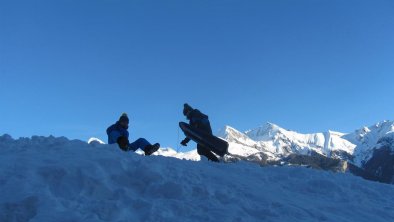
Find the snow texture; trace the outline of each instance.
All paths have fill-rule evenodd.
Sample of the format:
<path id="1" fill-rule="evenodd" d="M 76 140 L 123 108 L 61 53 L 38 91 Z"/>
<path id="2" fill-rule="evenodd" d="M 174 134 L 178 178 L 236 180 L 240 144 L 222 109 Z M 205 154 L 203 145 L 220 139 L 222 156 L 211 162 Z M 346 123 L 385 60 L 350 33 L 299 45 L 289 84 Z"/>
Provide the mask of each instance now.
<path id="1" fill-rule="evenodd" d="M 307 221 L 355 221 L 359 222 L 380 221 L 394 221 L 394 186 L 369 181 L 347 174 L 338 174 L 298 167 L 260 167 L 255 164 L 240 162 L 230 164 L 183 160 L 164 156 L 145 156 L 132 152 L 123 152 L 115 145 L 92 145 L 76 140 L 69 141 L 65 138 L 41 137 L 23 138 L 16 140 L 7 135 L 0 136 L 0 222 L 15 221 L 140 221 Z M 168 154 L 172 150 L 162 151 Z"/>

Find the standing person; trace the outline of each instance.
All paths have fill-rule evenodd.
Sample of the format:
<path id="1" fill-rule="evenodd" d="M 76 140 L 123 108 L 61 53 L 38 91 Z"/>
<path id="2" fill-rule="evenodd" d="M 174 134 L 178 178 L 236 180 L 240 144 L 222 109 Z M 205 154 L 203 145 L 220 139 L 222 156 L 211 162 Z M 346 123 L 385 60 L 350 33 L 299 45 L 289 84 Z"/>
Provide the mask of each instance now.
<path id="1" fill-rule="evenodd" d="M 189 120 L 189 124 L 193 127 L 197 128 L 207 133 L 208 134 L 212 135 L 212 131 L 211 127 L 210 122 L 207 115 L 204 114 L 197 109 L 193 109 L 189 104 L 185 103 L 184 106 L 183 111 L 183 115 Z M 202 155 L 206 157 L 210 160 L 215 162 L 219 162 L 219 159 L 206 147 L 201 144 L 197 144 L 197 151 L 199 155 Z M 191 139 L 187 137 L 181 142 L 181 145 L 186 146 L 187 146 L 187 144 Z"/>
<path id="2" fill-rule="evenodd" d="M 117 122 L 109 127 L 108 127 L 106 131 L 108 136 L 108 144 L 113 144 L 117 143 L 122 150 L 125 151 L 131 151 L 129 150 L 135 151 L 140 148 L 144 151 L 145 155 L 150 155 L 155 152 L 160 148 L 160 144 L 156 143 L 152 145 L 144 138 L 140 138 L 132 143 L 129 143 L 129 133 L 128 131 L 129 119 L 126 113 L 123 113 Z"/>

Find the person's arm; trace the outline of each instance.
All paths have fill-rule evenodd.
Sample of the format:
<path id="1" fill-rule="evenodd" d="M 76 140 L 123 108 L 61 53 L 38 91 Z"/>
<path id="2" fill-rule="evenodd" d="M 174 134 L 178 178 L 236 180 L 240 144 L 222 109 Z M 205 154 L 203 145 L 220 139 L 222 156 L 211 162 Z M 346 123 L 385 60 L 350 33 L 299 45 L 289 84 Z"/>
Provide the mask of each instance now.
<path id="1" fill-rule="evenodd" d="M 191 139 L 187 137 L 185 139 L 181 141 L 181 145 L 186 146 L 187 146 L 187 143 L 190 142 Z"/>
<path id="2" fill-rule="evenodd" d="M 115 130 L 114 130 L 108 133 L 108 144 L 112 144 L 117 143 L 118 138 L 121 136 L 120 132 L 119 132 Z"/>

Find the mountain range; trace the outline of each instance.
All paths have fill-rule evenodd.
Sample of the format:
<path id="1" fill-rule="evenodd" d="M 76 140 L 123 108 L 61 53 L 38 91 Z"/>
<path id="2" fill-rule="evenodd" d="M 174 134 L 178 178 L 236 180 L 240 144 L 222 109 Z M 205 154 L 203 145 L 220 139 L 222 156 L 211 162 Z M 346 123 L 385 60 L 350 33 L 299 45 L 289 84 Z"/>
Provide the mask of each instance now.
<path id="1" fill-rule="evenodd" d="M 326 168 L 322 165 L 331 165 L 327 168 L 337 171 L 348 171 L 366 178 L 394 184 L 394 122 L 390 121 L 382 121 L 368 127 L 363 127 L 347 134 L 334 131 L 319 133 L 304 134 L 283 128 L 271 123 L 267 123 L 260 127 L 245 132 L 241 132 L 229 126 L 224 127 L 217 135 L 229 142 L 229 156 L 226 160 L 237 159 L 246 160 L 258 162 L 263 165 L 282 164 L 305 165 L 310 165 L 317 168 Z"/>

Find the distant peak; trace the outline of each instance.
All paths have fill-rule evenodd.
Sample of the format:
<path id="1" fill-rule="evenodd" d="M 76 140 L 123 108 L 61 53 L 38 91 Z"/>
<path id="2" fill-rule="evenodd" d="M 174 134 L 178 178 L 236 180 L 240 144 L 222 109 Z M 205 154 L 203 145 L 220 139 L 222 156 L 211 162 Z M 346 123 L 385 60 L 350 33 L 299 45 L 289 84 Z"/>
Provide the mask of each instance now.
<path id="1" fill-rule="evenodd" d="M 225 125 L 224 130 L 234 130 L 234 128 L 228 125 Z"/>
<path id="2" fill-rule="evenodd" d="M 232 127 L 228 125 L 227 125 L 220 131 L 219 135 L 220 133 L 220 136 L 225 137 L 227 137 L 225 136 L 232 134 L 230 135 L 237 134 L 241 134 L 241 132 Z"/>
<path id="3" fill-rule="evenodd" d="M 272 132 L 276 132 L 281 130 L 284 129 L 275 124 L 270 122 L 268 122 L 266 123 L 260 127 L 259 127 L 255 129 L 250 131 L 258 130 L 261 131 L 263 130 L 269 132 L 267 131 Z"/>
<path id="4" fill-rule="evenodd" d="M 256 141 L 258 141 L 266 138 L 270 138 L 283 131 L 283 129 L 277 125 L 270 122 L 268 122 L 263 125 L 259 127 L 252 130 L 246 131 L 246 135 L 250 137 L 252 139 Z"/>
<path id="5" fill-rule="evenodd" d="M 375 127 L 378 128 L 388 126 L 390 126 L 394 125 L 394 122 L 388 120 L 384 120 L 384 121 L 379 122 L 375 124 Z"/>
<path id="6" fill-rule="evenodd" d="M 355 131 L 358 134 L 362 134 L 362 135 L 377 131 L 380 132 L 389 132 L 394 130 L 394 123 L 393 121 L 385 120 L 383 121 L 377 122 L 377 123 L 369 127 L 365 126 Z"/>
<path id="7" fill-rule="evenodd" d="M 270 122 L 267 122 L 265 125 L 267 129 L 271 129 L 276 130 L 282 129 L 282 128 L 275 124 Z"/>

